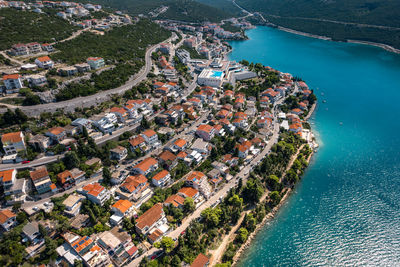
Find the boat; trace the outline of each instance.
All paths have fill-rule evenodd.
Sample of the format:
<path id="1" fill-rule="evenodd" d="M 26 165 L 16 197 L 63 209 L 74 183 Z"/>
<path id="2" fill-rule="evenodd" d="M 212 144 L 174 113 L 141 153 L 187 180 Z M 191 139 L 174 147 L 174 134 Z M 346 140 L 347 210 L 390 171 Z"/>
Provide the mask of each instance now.
<path id="1" fill-rule="evenodd" d="M 321 102 L 325 103 L 328 101 L 324 100 Z"/>

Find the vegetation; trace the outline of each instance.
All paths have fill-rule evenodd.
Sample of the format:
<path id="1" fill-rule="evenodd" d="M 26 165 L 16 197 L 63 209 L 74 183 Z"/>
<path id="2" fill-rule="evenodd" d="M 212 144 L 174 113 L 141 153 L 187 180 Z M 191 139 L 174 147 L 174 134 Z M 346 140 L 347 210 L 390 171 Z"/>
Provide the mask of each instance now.
<path id="1" fill-rule="evenodd" d="M 243 7 L 251 11 L 258 11 L 263 13 L 269 21 L 278 25 L 305 32 L 332 37 L 335 40 L 343 41 L 349 39 L 363 40 L 388 44 L 398 48 L 400 47 L 400 29 L 385 29 L 369 27 L 360 27 L 352 25 L 336 23 L 327 21 L 327 20 L 343 22 L 347 22 L 396 27 L 400 27 L 400 2 L 392 0 L 388 1 L 378 0 L 373 2 L 366 0 L 342 0 L 329 2 L 314 0 L 285 1 L 277 0 L 238 0 L 237 3 Z"/>
<path id="2" fill-rule="evenodd" d="M 227 21 L 222 25 L 220 26 L 225 30 L 233 33 L 240 32 L 241 32 L 241 28 L 234 26 L 231 22 Z"/>
<path id="3" fill-rule="evenodd" d="M 228 13 L 230 13 L 236 16 L 240 16 L 243 15 L 243 14 L 239 8 L 235 5 L 233 3 L 231 0 L 197 0 L 197 1 L 206 5 L 212 6 L 217 8 Z"/>
<path id="4" fill-rule="evenodd" d="M 185 50 L 189 52 L 190 53 L 190 57 L 193 59 L 206 59 L 206 57 L 205 56 L 200 54 L 193 48 L 186 46 L 182 45 L 180 48 Z"/>
<path id="5" fill-rule="evenodd" d="M 71 25 L 67 21 L 55 16 L 51 16 L 47 14 L 40 14 L 29 11 L 19 11 L 15 9 L 8 8 L 0 9 L 0 16 L 1 20 L 0 27 L 0 50 L 9 49 L 12 45 L 17 43 L 38 42 L 50 42 L 67 38 L 75 31 L 80 28 Z"/>

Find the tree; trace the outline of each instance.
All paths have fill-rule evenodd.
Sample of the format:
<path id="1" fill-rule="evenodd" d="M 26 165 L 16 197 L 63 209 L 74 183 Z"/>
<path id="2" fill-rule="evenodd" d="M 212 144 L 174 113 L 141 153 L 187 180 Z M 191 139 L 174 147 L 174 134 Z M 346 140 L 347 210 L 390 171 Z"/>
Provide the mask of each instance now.
<path id="1" fill-rule="evenodd" d="M 276 175 L 270 175 L 267 179 L 266 183 L 268 187 L 271 191 L 280 190 L 281 185 L 279 179 Z"/>
<path id="2" fill-rule="evenodd" d="M 190 197 L 189 197 L 184 200 L 184 205 L 183 210 L 184 208 L 185 213 L 192 213 L 195 209 L 195 205 L 193 199 Z"/>
<path id="3" fill-rule="evenodd" d="M 161 248 L 163 248 L 163 249 L 167 254 L 171 252 L 175 245 L 175 244 L 174 240 L 171 237 L 165 236 L 163 237 L 162 238 L 160 244 L 161 244 Z"/>
<path id="4" fill-rule="evenodd" d="M 249 179 L 246 184 L 242 193 L 244 199 L 248 202 L 253 203 L 257 203 L 261 197 L 263 193 L 263 189 L 259 183 L 260 182 L 256 179 Z"/>
<path id="5" fill-rule="evenodd" d="M 75 151 L 71 151 L 71 152 L 66 153 L 64 158 L 64 162 L 65 166 L 67 169 L 71 169 L 75 168 L 79 166 L 80 162 L 79 158 L 76 152 Z"/>
<path id="6" fill-rule="evenodd" d="M 103 169 L 103 181 L 106 185 L 110 185 L 111 184 L 111 180 L 112 176 L 110 171 L 108 167 L 104 166 Z"/>
<path id="7" fill-rule="evenodd" d="M 274 191 L 272 192 L 271 192 L 269 196 L 270 198 L 270 203 L 273 205 L 271 206 L 276 206 L 281 201 L 281 197 L 278 191 Z"/>
<path id="8" fill-rule="evenodd" d="M 239 232 L 236 237 L 236 241 L 240 243 L 244 243 L 247 239 L 248 235 L 248 231 L 247 229 L 242 227 L 242 228 L 239 229 Z"/>

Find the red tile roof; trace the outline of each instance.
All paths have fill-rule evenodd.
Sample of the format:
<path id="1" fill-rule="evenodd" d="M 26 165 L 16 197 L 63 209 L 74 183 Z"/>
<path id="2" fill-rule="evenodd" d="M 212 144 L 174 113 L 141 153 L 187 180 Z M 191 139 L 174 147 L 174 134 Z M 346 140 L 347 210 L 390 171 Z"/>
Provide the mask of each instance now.
<path id="1" fill-rule="evenodd" d="M 11 210 L 5 209 L 6 210 L 1 210 L 0 213 L 0 223 L 3 224 L 9 220 L 11 218 L 16 216 Z"/>
<path id="2" fill-rule="evenodd" d="M 162 204 L 158 203 L 157 203 L 148 210 L 136 220 L 136 227 L 139 227 L 137 228 L 142 229 L 147 226 L 149 227 L 153 225 L 155 223 L 162 218 L 163 211 Z"/>
<path id="3" fill-rule="evenodd" d="M 163 170 L 161 171 L 154 176 L 153 176 L 152 180 L 153 178 L 154 180 L 159 181 L 164 178 L 168 175 L 169 175 L 169 172 L 167 170 Z"/>
<path id="4" fill-rule="evenodd" d="M 22 140 L 22 133 L 20 132 L 10 132 L 12 133 L 7 133 L 2 135 L 1 139 L 3 144 L 6 143 L 14 143 L 21 142 Z"/>

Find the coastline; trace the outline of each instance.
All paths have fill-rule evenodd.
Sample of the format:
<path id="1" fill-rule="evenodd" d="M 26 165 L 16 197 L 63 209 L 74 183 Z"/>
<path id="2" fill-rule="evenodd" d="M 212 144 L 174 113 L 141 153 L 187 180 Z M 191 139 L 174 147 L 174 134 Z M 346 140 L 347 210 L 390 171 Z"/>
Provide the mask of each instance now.
<path id="1" fill-rule="evenodd" d="M 285 191 L 283 196 L 279 204 L 275 207 L 268 213 L 266 215 L 263 219 L 262 222 L 257 225 L 255 230 L 251 233 L 245 243 L 242 244 L 242 245 L 237 251 L 233 259 L 231 266 L 236 266 L 239 261 L 241 260 L 244 253 L 251 245 L 253 241 L 258 233 L 266 224 L 268 222 L 272 220 L 280 209 L 287 201 L 292 192 L 292 190 L 289 186 Z M 311 108 L 310 111 L 304 120 L 305 121 L 307 121 L 313 114 L 317 105 L 316 101 Z M 307 159 L 307 163 L 309 163 L 310 162 L 312 157 L 315 152 L 313 149 L 311 153 Z"/>
<path id="2" fill-rule="evenodd" d="M 397 49 L 391 46 L 386 44 L 373 42 L 358 40 L 347 39 L 346 43 L 351 43 L 367 45 L 378 47 L 390 52 L 398 54 L 400 54 L 400 49 Z M 303 32 L 288 28 L 280 26 L 277 25 L 277 26 L 273 28 L 294 34 L 300 35 L 304 36 L 323 40 L 330 41 L 338 42 L 339 41 L 335 41 L 330 37 Z M 266 25 L 270 28 L 271 26 Z"/>

